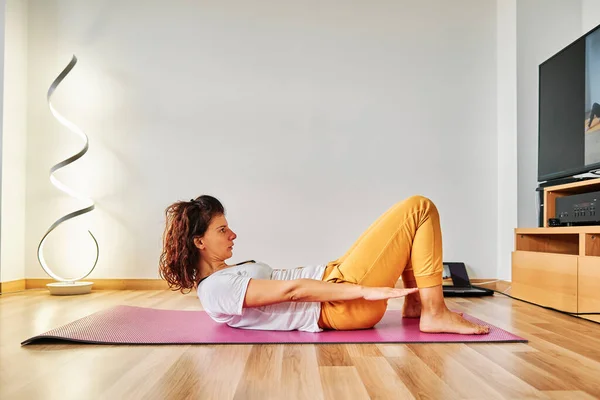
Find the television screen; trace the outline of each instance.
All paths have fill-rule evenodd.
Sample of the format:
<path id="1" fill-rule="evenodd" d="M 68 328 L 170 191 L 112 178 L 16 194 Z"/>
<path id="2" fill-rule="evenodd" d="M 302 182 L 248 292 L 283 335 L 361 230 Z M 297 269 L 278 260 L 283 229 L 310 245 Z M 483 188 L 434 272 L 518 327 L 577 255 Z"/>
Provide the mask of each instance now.
<path id="1" fill-rule="evenodd" d="M 538 159 L 538 182 L 577 175 L 600 167 L 600 29 L 595 29 L 574 42 L 539 66 L 539 126 Z"/>
<path id="2" fill-rule="evenodd" d="M 586 53 L 585 68 L 585 165 L 594 165 L 600 163 L 600 28 L 586 37 Z"/>

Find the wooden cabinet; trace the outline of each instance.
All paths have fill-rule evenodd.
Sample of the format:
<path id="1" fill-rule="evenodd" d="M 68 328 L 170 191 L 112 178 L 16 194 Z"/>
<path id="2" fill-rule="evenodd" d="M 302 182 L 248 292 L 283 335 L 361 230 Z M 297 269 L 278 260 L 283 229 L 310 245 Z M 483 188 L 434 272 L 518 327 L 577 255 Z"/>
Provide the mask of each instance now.
<path id="1" fill-rule="evenodd" d="M 589 312 L 596 312 L 600 311 L 600 257 L 579 257 L 578 266 L 578 312 L 582 313 Z M 600 323 L 600 315 L 583 315 L 581 316 L 595 321 Z"/>
<path id="2" fill-rule="evenodd" d="M 555 201 L 557 197 L 600 190 L 600 178 L 582 182 L 545 188 L 545 208 L 544 214 L 545 228 L 515 228 L 515 249 L 512 255 L 512 296 L 534 303 L 572 313 L 600 312 L 600 226 L 547 227 L 548 219 L 554 217 Z M 580 315 L 584 318 L 600 322 L 600 315 Z"/>
<path id="3" fill-rule="evenodd" d="M 525 251 L 515 251 L 512 258 L 513 268 L 511 295 L 524 300 L 561 310 L 571 312 L 577 312 L 578 308 L 577 288 L 578 284 L 578 257 L 571 255 L 542 253 Z"/>

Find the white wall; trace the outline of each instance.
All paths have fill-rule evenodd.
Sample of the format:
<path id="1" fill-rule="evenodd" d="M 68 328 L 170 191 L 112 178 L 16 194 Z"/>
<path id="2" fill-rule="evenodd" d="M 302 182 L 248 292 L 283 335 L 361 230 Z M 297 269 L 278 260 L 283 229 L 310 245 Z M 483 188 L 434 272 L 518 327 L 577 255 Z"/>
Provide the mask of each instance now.
<path id="1" fill-rule="evenodd" d="M 497 267 L 495 278 L 511 280 L 511 253 L 514 249 L 514 229 L 517 224 L 517 209 L 518 205 L 517 184 L 517 68 L 516 58 L 517 54 L 517 0 L 497 0 L 497 32 L 496 36 L 497 60 L 497 123 L 498 159 L 498 214 Z"/>
<path id="2" fill-rule="evenodd" d="M 2 166 L 1 236 L 0 262 L 1 268 L 0 281 L 9 281 L 25 278 L 25 261 L 24 245 L 25 233 L 26 149 L 27 127 L 27 2 L 18 0 L 7 0 L 6 7 L 5 31 L 4 50 L 4 87 Z"/>
<path id="3" fill-rule="evenodd" d="M 586 33 L 594 28 L 600 24 L 600 8 L 597 0 L 582 0 L 582 34 Z"/>
<path id="4" fill-rule="evenodd" d="M 582 35 L 582 0 L 519 0 L 517 4 L 517 82 L 518 103 L 517 108 L 518 148 L 518 227 L 538 227 L 536 194 L 537 180 L 538 140 L 538 68 L 541 63 Z"/>
<path id="5" fill-rule="evenodd" d="M 495 0 L 342 2 L 332 1 L 276 2 L 210 1 L 196 2 L 120 1 L 30 0 L 29 9 L 28 128 L 26 262 L 26 277 L 45 277 L 35 258 L 37 243 L 52 222 L 79 204 L 68 200 L 48 183 L 48 168 L 79 149 L 78 140 L 59 127 L 48 111 L 44 96 L 49 85 L 75 52 L 81 61 L 56 93 L 56 107 L 90 136 L 90 153 L 60 173 L 64 182 L 96 199 L 98 208 L 50 240 L 48 258 L 56 269 L 68 274 L 75 268 L 89 265 L 91 250 L 83 228 L 89 227 L 98 239 L 101 250 L 99 265 L 91 277 L 156 278 L 164 209 L 170 202 L 210 192 L 224 201 L 231 226 L 239 234 L 233 261 L 254 257 L 279 268 L 325 262 L 342 254 L 369 224 L 394 202 L 417 192 L 435 200 L 442 215 L 445 259 L 465 261 L 477 277 L 496 276 L 498 226 L 497 199 L 496 6 Z"/>
<path id="6" fill-rule="evenodd" d="M 11 144 L 11 135 L 7 133 L 7 124 L 4 118 L 10 109 L 10 99 L 5 99 L 4 96 L 0 96 L 0 135 L 0 210 L 2 210 L 0 220 L 0 282 L 7 281 L 14 275 L 13 270 L 14 266 L 11 262 L 13 254 L 10 254 L 10 249 L 6 249 L 6 245 L 10 240 L 11 233 L 3 211 L 12 199 L 11 193 L 6 186 L 7 182 L 10 178 L 4 171 L 4 166 L 7 162 L 7 157 L 6 150 L 10 148 Z M 4 93 L 4 89 L 10 85 L 5 85 L 6 75 L 10 69 L 10 65 L 5 65 L 6 52 L 10 48 L 10 44 L 5 46 L 5 38 L 8 39 L 11 33 L 11 24 L 6 23 L 7 16 L 10 16 L 10 10 L 7 14 L 6 0 L 0 0 L 0 93 Z M 22 278 L 22 268 L 23 264 L 21 263 L 21 270 L 16 272 L 21 274 L 20 278 Z M 21 248 L 21 257 L 23 252 Z M 4 109 L 8 106 L 8 110 Z"/>

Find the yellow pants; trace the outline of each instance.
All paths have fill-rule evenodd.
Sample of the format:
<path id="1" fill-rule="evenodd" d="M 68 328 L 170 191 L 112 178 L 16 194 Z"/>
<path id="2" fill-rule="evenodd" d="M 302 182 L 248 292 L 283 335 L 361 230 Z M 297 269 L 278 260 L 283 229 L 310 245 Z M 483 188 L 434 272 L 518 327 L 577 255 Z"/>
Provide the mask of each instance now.
<path id="1" fill-rule="evenodd" d="M 323 280 L 328 282 L 352 284 L 375 287 L 394 287 L 403 272 L 412 268 L 418 288 L 434 287 L 442 284 L 442 238 L 438 211 L 434 204 L 428 199 L 422 196 L 413 196 L 394 205 L 371 225 L 342 257 L 327 264 Z M 346 330 L 371 328 L 381 320 L 387 308 L 387 300 L 377 301 L 369 301 L 362 299 L 347 301 L 323 302 L 318 326 L 324 329 Z"/>

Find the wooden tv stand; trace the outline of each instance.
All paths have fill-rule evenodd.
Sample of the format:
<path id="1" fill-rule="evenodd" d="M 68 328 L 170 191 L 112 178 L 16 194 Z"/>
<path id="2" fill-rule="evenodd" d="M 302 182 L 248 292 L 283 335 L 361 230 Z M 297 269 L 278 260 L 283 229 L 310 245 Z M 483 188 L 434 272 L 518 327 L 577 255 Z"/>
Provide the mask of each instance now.
<path id="1" fill-rule="evenodd" d="M 594 226 L 548 227 L 548 219 L 555 216 L 555 198 L 563 196 L 600 190 L 600 178 L 586 181 L 548 187 L 544 188 L 544 228 L 515 228 L 515 250 L 512 254 L 512 285 L 511 296 L 541 305 L 572 313 L 600 312 L 600 225 Z M 600 315 L 582 315 L 579 317 L 600 322 Z"/>

